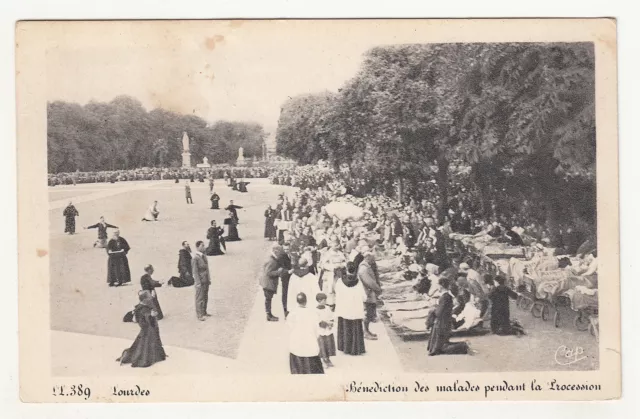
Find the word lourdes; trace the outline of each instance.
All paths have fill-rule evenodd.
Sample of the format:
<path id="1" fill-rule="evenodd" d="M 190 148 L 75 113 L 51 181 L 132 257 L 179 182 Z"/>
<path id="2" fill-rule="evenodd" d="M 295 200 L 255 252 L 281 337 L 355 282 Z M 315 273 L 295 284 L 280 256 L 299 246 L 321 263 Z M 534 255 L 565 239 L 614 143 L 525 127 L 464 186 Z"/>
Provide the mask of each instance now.
<path id="1" fill-rule="evenodd" d="M 120 389 L 116 386 L 113 387 L 113 396 L 149 396 L 151 391 L 144 389 L 143 390 L 140 386 L 136 385 L 135 388 L 131 389 Z"/>

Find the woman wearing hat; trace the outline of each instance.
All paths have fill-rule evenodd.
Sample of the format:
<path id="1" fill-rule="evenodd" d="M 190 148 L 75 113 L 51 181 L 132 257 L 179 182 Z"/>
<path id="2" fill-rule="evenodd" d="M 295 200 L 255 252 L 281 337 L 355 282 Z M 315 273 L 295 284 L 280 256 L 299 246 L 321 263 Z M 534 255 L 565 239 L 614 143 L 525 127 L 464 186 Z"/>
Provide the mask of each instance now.
<path id="1" fill-rule="evenodd" d="M 115 360 L 121 364 L 131 364 L 132 367 L 148 367 L 158 362 L 165 360 L 166 356 L 160 337 L 157 316 L 158 314 L 154 308 L 153 298 L 151 292 L 147 290 L 143 290 L 139 292 L 139 302 L 133 310 L 135 320 L 140 327 L 140 331 L 131 347 L 123 351 L 121 357 Z"/>

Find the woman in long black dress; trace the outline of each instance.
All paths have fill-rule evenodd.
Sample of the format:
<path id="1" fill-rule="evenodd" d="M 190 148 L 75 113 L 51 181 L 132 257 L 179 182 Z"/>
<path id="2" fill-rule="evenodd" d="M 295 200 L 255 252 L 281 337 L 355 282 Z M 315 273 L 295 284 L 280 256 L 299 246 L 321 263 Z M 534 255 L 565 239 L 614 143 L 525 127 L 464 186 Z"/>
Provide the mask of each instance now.
<path id="1" fill-rule="evenodd" d="M 163 317 L 163 313 L 158 301 L 157 294 L 154 288 L 161 287 L 164 283 L 153 280 L 151 276 L 154 271 L 153 265 L 147 265 L 144 269 L 146 273 L 141 277 L 141 287 L 143 291 L 148 291 L 151 293 L 153 305 L 154 310 L 157 312 L 156 320 L 161 320 Z"/>
<path id="2" fill-rule="evenodd" d="M 225 239 L 226 242 L 233 241 L 240 241 L 241 239 L 238 234 L 238 228 L 237 230 L 238 221 L 234 216 L 233 212 L 229 211 L 229 217 L 225 219 L 224 223 L 228 226 L 228 233 Z"/>
<path id="3" fill-rule="evenodd" d="M 264 238 L 271 240 L 275 240 L 276 236 L 276 229 L 274 223 L 275 221 L 276 211 L 269 205 L 264 214 L 265 220 Z"/>
<path id="4" fill-rule="evenodd" d="M 431 329 L 428 345 L 428 352 L 430 356 L 446 354 L 467 354 L 469 350 L 468 346 L 466 342 L 457 342 L 453 343 L 449 341 L 453 325 L 453 314 L 454 296 L 450 289 L 450 281 L 446 278 L 440 278 L 439 284 L 445 292 L 440 297 L 436 309 L 429 314 L 427 321 L 427 329 Z"/>
<path id="5" fill-rule="evenodd" d="M 140 302 L 134 309 L 134 318 L 140 327 L 140 331 L 131 347 L 123 351 L 121 357 L 115 360 L 121 364 L 131 364 L 132 367 L 148 367 L 158 362 L 165 360 L 166 356 L 160 337 L 156 311 L 153 307 L 153 301 L 151 292 L 144 290 L 139 293 Z"/>
<path id="6" fill-rule="evenodd" d="M 207 239 L 209 240 L 209 244 L 205 251 L 206 255 L 210 256 L 223 255 L 224 253 L 221 249 L 222 246 L 226 249 L 223 236 L 224 232 L 223 228 L 217 226 L 216 221 L 212 219 L 211 226 L 207 232 Z"/>

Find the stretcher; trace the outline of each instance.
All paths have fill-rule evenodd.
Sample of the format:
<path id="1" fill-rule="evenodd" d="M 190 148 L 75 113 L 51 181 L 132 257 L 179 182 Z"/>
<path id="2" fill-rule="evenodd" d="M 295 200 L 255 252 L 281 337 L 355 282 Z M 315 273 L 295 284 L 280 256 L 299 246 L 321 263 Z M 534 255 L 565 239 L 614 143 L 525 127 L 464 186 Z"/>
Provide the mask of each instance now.
<path id="1" fill-rule="evenodd" d="M 563 293 L 557 298 L 558 304 L 569 308 L 576 313 L 573 323 L 577 330 L 582 331 L 589 331 L 594 337 L 599 338 L 598 306 L 598 297 L 597 290 L 593 293 L 582 292 L 579 286 L 575 288 L 568 290 Z M 558 328 L 561 320 L 558 310 L 554 317 L 554 324 Z"/>
<path id="2" fill-rule="evenodd" d="M 581 287 L 587 289 L 582 284 L 585 280 L 566 271 L 554 278 L 545 280 L 544 276 L 550 277 L 561 272 L 556 271 L 549 271 L 541 278 L 534 277 L 529 274 L 524 274 L 523 283 L 519 289 L 521 295 L 517 301 L 517 306 L 526 311 L 530 311 L 533 317 L 541 318 L 545 321 L 549 320 L 553 310 L 553 323 L 556 328 L 560 327 L 561 321 L 561 308 L 568 308 L 577 313 L 572 322 L 578 331 L 590 331 L 596 338 L 598 334 L 598 325 L 597 321 L 598 311 L 597 292 L 594 297 L 575 290 Z M 592 321 L 593 317 L 597 320 Z"/>

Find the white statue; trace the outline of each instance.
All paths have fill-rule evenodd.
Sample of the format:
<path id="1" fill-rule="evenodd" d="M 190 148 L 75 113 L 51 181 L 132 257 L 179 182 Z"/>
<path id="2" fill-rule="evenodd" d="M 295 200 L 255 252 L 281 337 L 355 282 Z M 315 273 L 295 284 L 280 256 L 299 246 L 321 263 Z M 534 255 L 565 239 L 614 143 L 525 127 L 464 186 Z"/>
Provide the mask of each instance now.
<path id="1" fill-rule="evenodd" d="M 203 159 L 203 163 L 204 165 L 208 165 L 208 158 L 205 156 Z"/>
<path id="2" fill-rule="evenodd" d="M 244 158 L 243 147 L 241 147 L 238 149 L 239 157 L 238 155 L 238 160 L 243 160 Z"/>
<path id="3" fill-rule="evenodd" d="M 182 140 L 183 146 L 183 151 L 189 151 L 189 138 L 186 132 L 183 132 L 183 136 Z"/>

